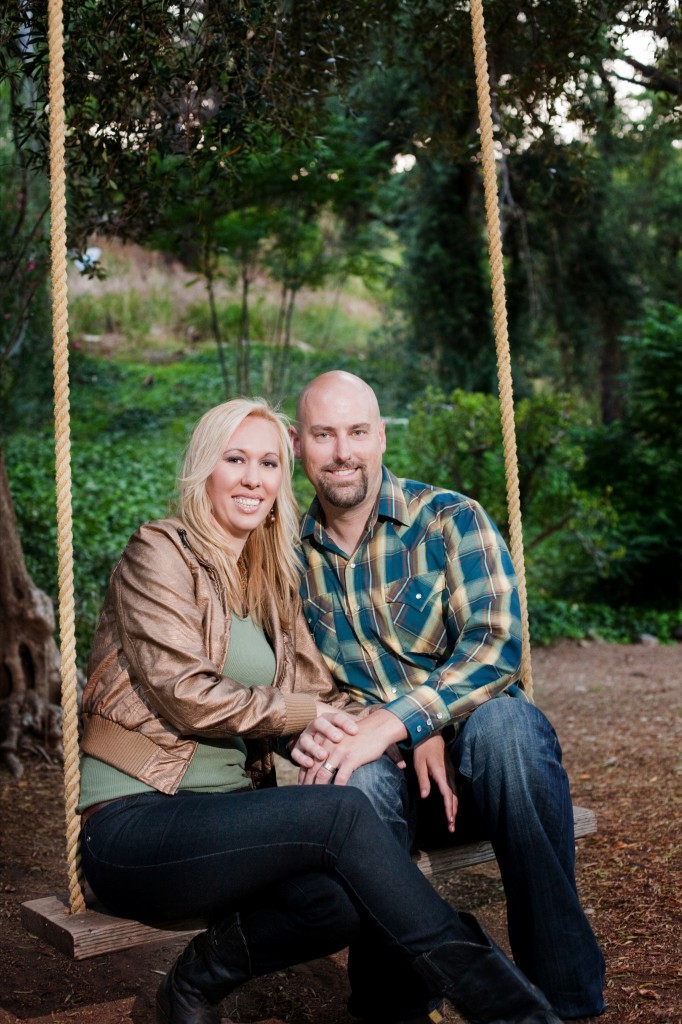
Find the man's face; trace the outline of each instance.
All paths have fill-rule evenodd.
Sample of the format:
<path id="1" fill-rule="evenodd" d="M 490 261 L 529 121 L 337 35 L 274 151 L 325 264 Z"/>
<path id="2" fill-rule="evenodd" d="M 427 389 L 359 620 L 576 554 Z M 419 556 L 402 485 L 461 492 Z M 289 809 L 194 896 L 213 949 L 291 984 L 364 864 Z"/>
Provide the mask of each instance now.
<path id="1" fill-rule="evenodd" d="M 386 447 L 384 423 L 380 418 L 375 398 L 370 390 L 337 381 L 333 383 L 314 385 L 308 392 L 301 407 L 298 429 L 294 436 L 294 448 L 301 461 L 304 470 L 323 503 L 338 509 L 348 509 L 373 504 L 381 484 L 382 455 Z"/>

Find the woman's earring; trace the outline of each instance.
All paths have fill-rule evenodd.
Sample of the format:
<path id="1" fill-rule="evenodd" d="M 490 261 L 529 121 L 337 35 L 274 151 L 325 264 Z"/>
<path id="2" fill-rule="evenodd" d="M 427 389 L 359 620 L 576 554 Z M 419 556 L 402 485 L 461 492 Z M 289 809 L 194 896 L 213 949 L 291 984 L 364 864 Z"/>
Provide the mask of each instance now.
<path id="1" fill-rule="evenodd" d="M 277 518 L 276 504 L 273 504 L 268 514 L 268 521 L 270 525 L 274 524 Z"/>

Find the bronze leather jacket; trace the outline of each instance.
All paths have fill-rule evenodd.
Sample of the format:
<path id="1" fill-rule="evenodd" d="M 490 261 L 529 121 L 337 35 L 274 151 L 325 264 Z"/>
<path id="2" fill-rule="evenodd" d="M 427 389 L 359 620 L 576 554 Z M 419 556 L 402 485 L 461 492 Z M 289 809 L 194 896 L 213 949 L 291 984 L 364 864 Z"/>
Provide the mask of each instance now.
<path id="1" fill-rule="evenodd" d="M 196 737 L 221 738 L 239 734 L 248 742 L 247 768 L 255 786 L 275 782 L 270 740 L 300 732 L 316 717 L 316 700 L 353 711 L 361 709 L 337 690 L 299 609 L 291 631 L 278 627 L 269 638 L 277 658 L 274 685 L 248 688 L 222 674 L 230 637 L 231 618 L 218 572 L 205 555 L 193 549 L 179 519 L 148 522 L 134 534 L 113 571 L 92 647 L 83 699 L 81 749 L 167 794 L 175 793 L 196 749 Z"/>

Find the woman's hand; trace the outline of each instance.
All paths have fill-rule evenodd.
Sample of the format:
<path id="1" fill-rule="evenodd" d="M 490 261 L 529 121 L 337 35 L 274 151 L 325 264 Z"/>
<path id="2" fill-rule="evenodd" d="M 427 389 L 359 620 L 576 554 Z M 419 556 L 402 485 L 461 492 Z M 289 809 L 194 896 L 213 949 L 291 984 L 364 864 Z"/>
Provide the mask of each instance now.
<path id="1" fill-rule="evenodd" d="M 323 753 L 322 758 L 316 754 L 311 765 L 304 764 L 292 753 L 292 758 L 301 765 L 298 784 L 326 784 L 333 782 L 338 785 L 345 785 L 353 771 L 362 765 L 376 760 L 397 743 L 406 738 L 407 730 L 399 718 L 382 708 L 356 723 L 355 733 L 346 732 L 339 740 L 332 740 L 317 733 L 314 737 L 315 743 Z"/>
<path id="2" fill-rule="evenodd" d="M 418 782 L 421 797 L 426 798 L 431 792 L 431 778 L 440 791 L 443 801 L 448 829 L 452 834 L 455 830 L 455 822 L 458 805 L 455 783 L 455 771 L 441 735 L 437 734 L 426 740 L 414 749 L 414 767 Z"/>

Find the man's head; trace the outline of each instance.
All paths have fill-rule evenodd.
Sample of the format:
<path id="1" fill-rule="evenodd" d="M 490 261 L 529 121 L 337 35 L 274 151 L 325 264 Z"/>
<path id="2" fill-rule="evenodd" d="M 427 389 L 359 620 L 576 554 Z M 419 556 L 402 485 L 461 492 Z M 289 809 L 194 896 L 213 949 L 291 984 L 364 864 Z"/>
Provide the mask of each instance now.
<path id="1" fill-rule="evenodd" d="M 381 486 L 382 455 L 386 448 L 385 427 L 374 392 L 361 378 L 343 371 L 331 371 L 316 377 L 302 392 L 298 400 L 296 428 L 293 432 L 294 448 L 325 509 L 352 509 L 372 505 Z"/>

